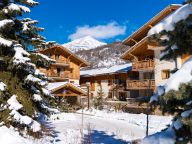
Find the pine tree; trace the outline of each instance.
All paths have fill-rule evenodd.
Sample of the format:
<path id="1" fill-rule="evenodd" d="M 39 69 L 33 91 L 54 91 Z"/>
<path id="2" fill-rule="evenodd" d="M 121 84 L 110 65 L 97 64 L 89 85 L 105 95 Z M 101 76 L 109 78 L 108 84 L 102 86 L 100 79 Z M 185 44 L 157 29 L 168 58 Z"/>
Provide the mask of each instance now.
<path id="1" fill-rule="evenodd" d="M 103 91 L 102 86 L 100 86 L 100 88 L 97 93 L 97 95 L 95 98 L 94 97 L 93 104 L 95 108 L 100 110 L 103 109 L 103 99 L 104 95 L 105 95 Z"/>
<path id="2" fill-rule="evenodd" d="M 30 11 L 29 7 L 37 6 L 39 3 L 32 0 L 4 0 L 0 2 L 0 123 L 8 127 L 13 127 L 21 133 L 26 133 L 33 135 L 36 133 L 39 135 L 43 134 L 42 125 L 39 118 L 43 115 L 48 116 L 51 112 L 55 112 L 58 110 L 53 108 L 57 105 L 54 98 L 46 88 L 47 82 L 47 77 L 37 69 L 40 67 L 48 67 L 49 63 L 50 65 L 54 61 L 41 54 L 35 53 L 31 53 L 27 52 L 27 50 L 45 47 L 51 43 L 45 43 L 45 38 L 38 34 L 44 29 L 36 26 L 38 21 L 27 18 L 22 17 L 24 13 L 29 13 Z"/>
<path id="3" fill-rule="evenodd" d="M 192 143 L 192 82 L 187 83 L 181 84 L 178 91 L 172 90 L 171 90 L 166 93 L 165 93 L 159 97 L 159 101 L 152 106 L 155 106 L 159 105 L 163 113 L 168 113 L 174 115 L 173 126 L 176 133 L 176 142 L 179 143 Z M 169 60 L 171 59 L 175 59 L 185 54 L 191 55 L 192 53 L 192 15 L 189 15 L 187 18 L 176 23 L 175 23 L 173 31 L 162 31 L 161 33 L 153 35 L 148 39 L 150 40 L 157 41 L 160 45 L 165 47 L 165 49 L 161 58 L 161 59 L 165 59 Z M 191 3 L 191 0 L 187 1 L 185 2 L 187 3 Z M 159 93 L 161 93 L 160 90 Z"/>

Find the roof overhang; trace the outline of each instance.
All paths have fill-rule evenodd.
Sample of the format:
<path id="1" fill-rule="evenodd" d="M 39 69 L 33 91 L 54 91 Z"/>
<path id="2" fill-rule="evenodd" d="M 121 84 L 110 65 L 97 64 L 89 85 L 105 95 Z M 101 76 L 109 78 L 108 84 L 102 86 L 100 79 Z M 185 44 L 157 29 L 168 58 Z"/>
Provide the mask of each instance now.
<path id="1" fill-rule="evenodd" d="M 71 83 L 68 83 L 61 85 L 51 90 L 50 90 L 53 95 L 54 93 L 55 92 L 61 89 L 70 90 L 74 92 L 72 93 L 76 93 L 74 94 L 81 96 L 86 96 L 87 94 L 88 93 L 84 90 L 83 90 L 80 88 Z M 65 96 L 69 96 L 66 94 L 64 94 L 63 93 L 63 97 L 65 95 Z M 72 96 L 72 95 L 68 95 L 70 96 Z"/>
<path id="2" fill-rule="evenodd" d="M 123 44 L 131 46 L 133 46 L 139 42 L 139 41 L 145 37 L 146 37 L 147 34 L 149 30 L 163 19 L 173 12 L 174 11 L 181 7 L 183 5 L 175 4 L 174 5 L 170 5 L 164 9 L 155 16 L 140 28 L 127 38 L 123 41 Z"/>
<path id="3" fill-rule="evenodd" d="M 78 56 L 72 52 L 67 48 L 63 46 L 59 45 L 55 45 L 49 48 L 39 50 L 40 53 L 43 53 L 50 50 L 51 49 L 58 49 L 56 48 L 60 49 L 67 54 L 70 59 L 73 59 L 78 62 L 80 67 L 86 67 L 90 65 L 90 64 Z"/>

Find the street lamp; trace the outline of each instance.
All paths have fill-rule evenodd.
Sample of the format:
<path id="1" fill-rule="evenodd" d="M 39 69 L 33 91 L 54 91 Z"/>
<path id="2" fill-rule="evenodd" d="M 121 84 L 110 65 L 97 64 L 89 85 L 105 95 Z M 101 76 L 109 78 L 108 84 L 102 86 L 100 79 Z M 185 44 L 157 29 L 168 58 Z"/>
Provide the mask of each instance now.
<path id="1" fill-rule="evenodd" d="M 90 82 L 86 82 L 87 90 L 88 102 L 88 110 L 90 107 L 90 99 L 89 92 L 90 94 L 89 90 L 90 86 Z"/>

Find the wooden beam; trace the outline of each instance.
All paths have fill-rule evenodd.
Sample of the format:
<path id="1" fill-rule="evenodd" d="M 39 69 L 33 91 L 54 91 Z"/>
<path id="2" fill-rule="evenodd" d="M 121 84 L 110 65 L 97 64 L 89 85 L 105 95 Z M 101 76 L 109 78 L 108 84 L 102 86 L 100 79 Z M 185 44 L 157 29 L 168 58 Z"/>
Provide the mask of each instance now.
<path id="1" fill-rule="evenodd" d="M 132 38 L 131 37 L 131 41 L 135 42 L 135 44 L 138 43 L 137 41 Z"/>
<path id="2" fill-rule="evenodd" d="M 132 55 L 130 56 L 134 57 L 135 60 L 138 61 L 138 58 L 132 54 L 130 52 L 129 55 Z"/>
<path id="3" fill-rule="evenodd" d="M 56 96 L 68 97 L 69 96 L 80 96 L 82 95 L 74 94 L 53 94 Z"/>
<path id="4" fill-rule="evenodd" d="M 147 25 L 151 28 L 154 27 L 150 24 L 151 25 Z"/>
<path id="5" fill-rule="evenodd" d="M 79 67 L 80 67 L 85 63 L 80 63 Z"/>

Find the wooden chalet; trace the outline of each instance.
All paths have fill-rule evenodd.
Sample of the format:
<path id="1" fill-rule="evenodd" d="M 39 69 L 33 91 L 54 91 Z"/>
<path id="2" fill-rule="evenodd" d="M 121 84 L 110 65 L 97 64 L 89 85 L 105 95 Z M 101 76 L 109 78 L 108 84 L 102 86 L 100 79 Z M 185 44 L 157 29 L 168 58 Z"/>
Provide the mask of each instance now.
<path id="1" fill-rule="evenodd" d="M 50 48 L 40 50 L 39 52 L 45 55 L 54 60 L 55 60 L 55 63 L 51 64 L 47 69 L 43 68 L 40 68 L 40 71 L 46 74 L 49 80 L 49 88 L 55 96 L 75 97 L 78 99 L 77 97 L 80 96 L 86 96 L 86 95 L 85 91 L 81 89 L 79 85 L 80 75 L 80 68 L 85 67 L 89 65 L 87 62 L 80 58 L 76 55 L 66 48 L 60 45 L 56 45 Z M 69 98 L 67 99 L 71 99 L 73 98 Z"/>
<path id="2" fill-rule="evenodd" d="M 159 46 L 154 43 L 149 42 L 149 40 L 147 36 L 147 34 L 151 28 L 157 24 L 176 10 L 182 6 L 180 5 L 170 5 L 163 10 L 155 16 L 149 21 L 130 36 L 122 42 L 124 44 L 131 47 L 121 56 L 122 59 L 129 60 L 132 62 L 132 71 L 136 72 L 138 76 L 137 79 L 133 80 L 127 80 L 127 87 L 130 91 L 135 90 L 139 92 L 139 96 L 143 97 L 144 96 L 151 96 L 152 94 L 155 90 L 157 86 L 162 84 L 166 82 L 166 80 L 170 77 L 171 73 L 170 72 L 176 68 L 180 67 L 182 63 L 183 59 L 179 59 L 179 57 L 176 61 L 164 61 L 166 60 L 161 61 L 160 59 L 160 55 L 162 51 L 164 48 Z M 188 56 L 185 56 L 185 60 L 186 58 Z"/>
<path id="3" fill-rule="evenodd" d="M 97 92 L 102 88 L 102 89 L 104 93 L 104 98 L 108 101 L 127 101 L 127 100 L 135 95 L 134 93 L 130 93 L 126 88 L 126 80 L 129 79 L 134 79 L 136 75 L 135 72 L 131 71 L 131 65 L 130 63 L 128 64 L 117 65 L 107 68 L 102 68 L 87 70 L 81 71 L 81 77 L 80 82 L 81 86 L 86 85 L 87 82 L 91 83 L 90 84 L 90 90 L 92 94 L 93 97 L 97 96 Z"/>

